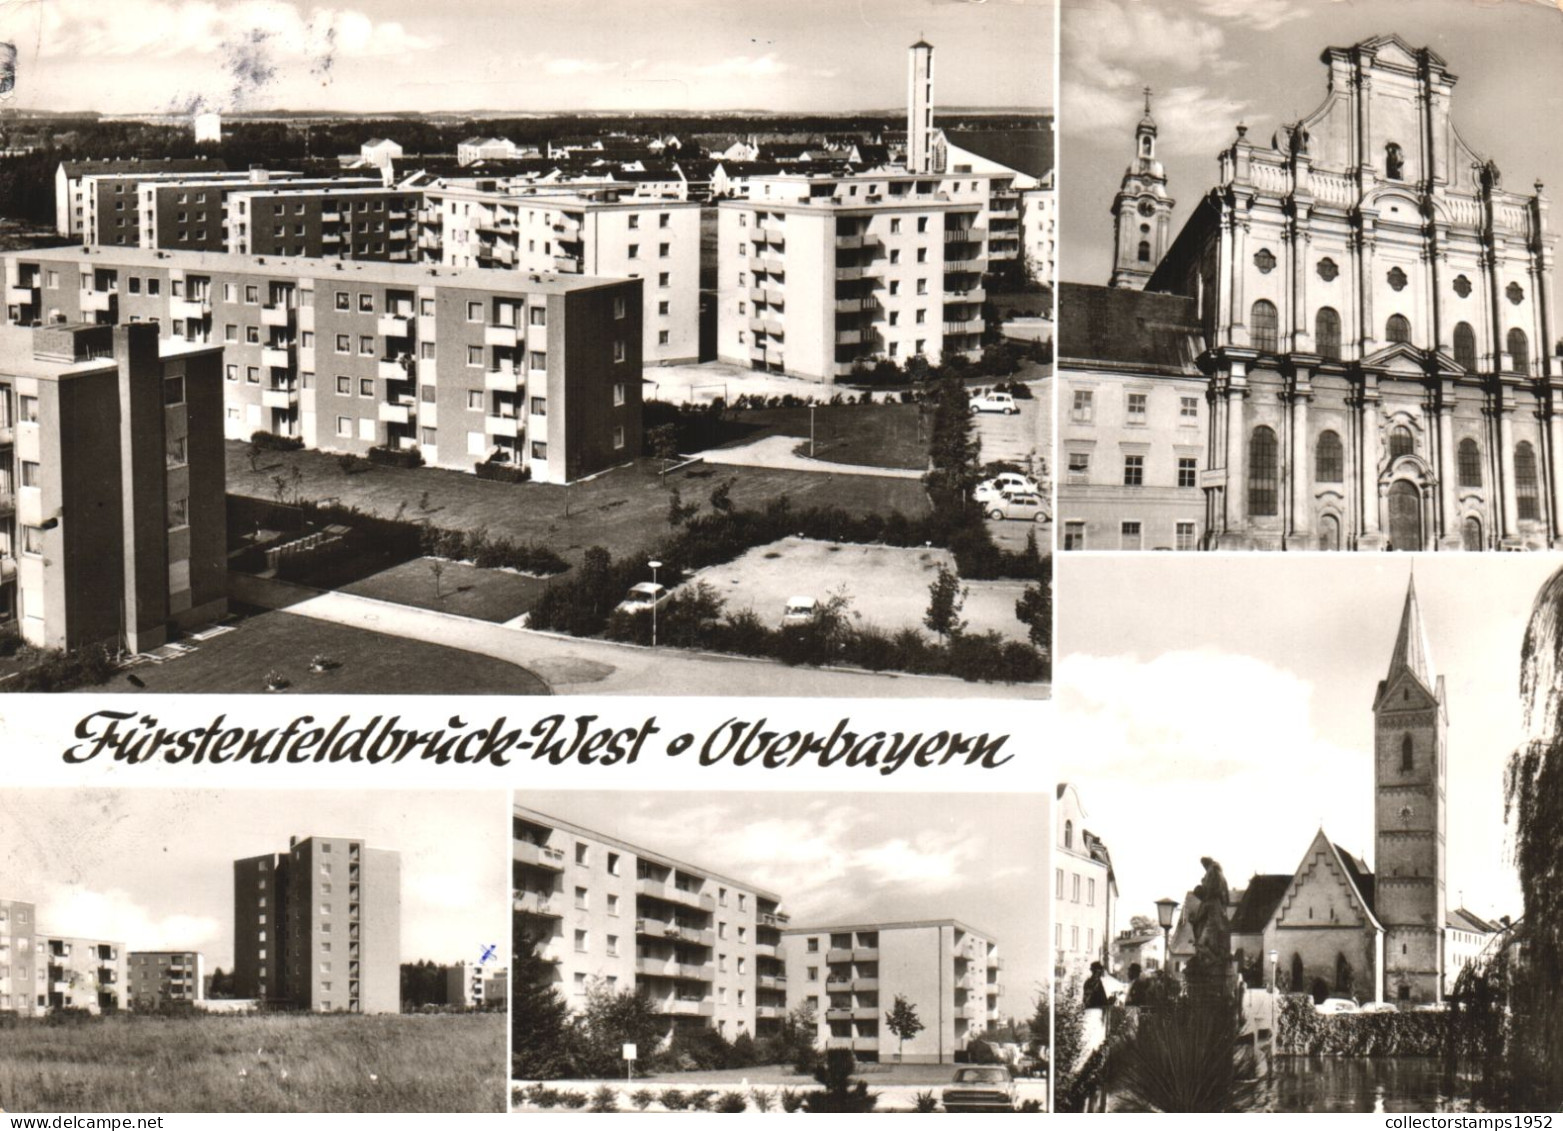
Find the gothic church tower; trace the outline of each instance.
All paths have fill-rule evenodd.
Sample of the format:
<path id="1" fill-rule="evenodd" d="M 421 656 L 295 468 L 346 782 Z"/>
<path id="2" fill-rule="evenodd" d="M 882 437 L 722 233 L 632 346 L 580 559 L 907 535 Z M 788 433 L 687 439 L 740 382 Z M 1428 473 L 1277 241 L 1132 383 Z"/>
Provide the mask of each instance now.
<path id="1" fill-rule="evenodd" d="M 1408 589 L 1387 677 L 1379 683 L 1373 709 L 1375 720 L 1375 914 L 1384 927 L 1382 984 L 1387 1001 L 1421 1003 L 1441 1001 L 1445 912 L 1447 716 L 1443 678 L 1435 675 L 1412 579 Z"/>
<path id="2" fill-rule="evenodd" d="M 1136 156 L 1126 171 L 1113 205 L 1115 224 L 1115 257 L 1110 286 L 1142 290 L 1168 249 L 1172 240 L 1171 215 L 1175 201 L 1166 193 L 1167 179 L 1163 165 L 1156 157 L 1157 124 L 1151 114 L 1150 90 L 1146 87 L 1144 114 L 1136 129 Z"/>

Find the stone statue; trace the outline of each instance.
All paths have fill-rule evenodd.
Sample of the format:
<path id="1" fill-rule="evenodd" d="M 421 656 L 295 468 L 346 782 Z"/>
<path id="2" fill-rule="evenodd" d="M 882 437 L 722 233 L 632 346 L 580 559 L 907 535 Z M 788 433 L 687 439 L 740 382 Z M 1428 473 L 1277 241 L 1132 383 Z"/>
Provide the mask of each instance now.
<path id="1" fill-rule="evenodd" d="M 1202 880 L 1193 893 L 1198 901 L 1189 917 L 1194 937 L 1195 953 L 1189 964 L 1189 971 L 1195 975 L 1216 976 L 1229 974 L 1231 967 L 1230 921 L 1228 908 L 1230 893 L 1221 865 L 1209 856 L 1200 858 L 1205 871 Z"/>

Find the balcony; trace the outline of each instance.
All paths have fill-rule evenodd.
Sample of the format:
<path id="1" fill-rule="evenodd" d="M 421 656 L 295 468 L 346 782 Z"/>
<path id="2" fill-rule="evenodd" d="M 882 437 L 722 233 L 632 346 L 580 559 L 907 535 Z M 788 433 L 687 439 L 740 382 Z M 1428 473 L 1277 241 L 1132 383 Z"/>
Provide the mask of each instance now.
<path id="1" fill-rule="evenodd" d="M 556 256 L 554 260 L 555 270 L 560 273 L 572 274 L 579 273 L 581 269 L 579 257 L 571 256 Z"/>
<path id="2" fill-rule="evenodd" d="M 755 230 L 756 238 L 775 244 L 783 243 L 785 239 L 785 232 L 783 228 L 773 225 L 759 225 Z"/>
<path id="3" fill-rule="evenodd" d="M 873 1021 L 879 1019 L 879 1005 L 864 1005 L 860 1004 L 853 1007 L 851 1011 L 853 1019 L 857 1021 Z"/>
<path id="4" fill-rule="evenodd" d="M 759 974 L 756 980 L 757 988 L 769 990 L 785 990 L 787 986 L 787 978 L 785 974 L 775 975 Z"/>
<path id="5" fill-rule="evenodd" d="M 836 281 L 855 281 L 869 277 L 873 269 L 866 266 L 839 266 L 835 268 Z"/>
<path id="6" fill-rule="evenodd" d="M 496 262 L 508 266 L 516 265 L 518 258 L 518 253 L 515 249 L 506 245 L 496 245 L 491 256 Z"/>
<path id="7" fill-rule="evenodd" d="M 826 959 L 827 963 L 846 963 L 851 961 L 853 956 L 853 952 L 851 948 L 842 948 L 832 947 L 827 950 Z"/>
<path id="8" fill-rule="evenodd" d="M 981 303 L 987 299 L 985 288 L 975 287 L 963 290 L 947 290 L 943 292 L 943 300 L 946 305 L 965 303 Z"/>
<path id="9" fill-rule="evenodd" d="M 117 303 L 117 292 L 83 291 L 81 295 L 81 307 L 84 312 L 96 312 L 109 313 L 115 310 Z"/>
<path id="10" fill-rule="evenodd" d="M 779 1020 L 785 1017 L 786 1013 L 785 1007 L 778 1005 L 756 1005 L 755 1010 L 756 1018 L 760 1020 L 773 1019 Z"/>
<path id="11" fill-rule="evenodd" d="M 711 963 L 695 964 L 682 963 L 651 958 L 636 958 L 636 973 L 645 976 L 684 979 L 710 982 L 715 974 Z"/>
<path id="12" fill-rule="evenodd" d="M 966 228 L 960 228 L 944 229 L 944 239 L 947 244 L 974 243 L 980 242 L 987 237 L 987 229 L 977 226 Z"/>
<path id="13" fill-rule="evenodd" d="M 653 1009 L 659 1013 L 680 1016 L 689 1016 L 710 1017 L 714 1016 L 714 1003 L 703 999 L 683 998 L 668 998 L 652 1001 Z"/>
<path id="14" fill-rule="evenodd" d="M 879 979 L 876 977 L 863 977 L 850 980 L 850 986 L 853 992 L 877 992 L 879 988 Z"/>
<path id="15" fill-rule="evenodd" d="M 264 387 L 261 394 L 261 402 L 263 406 L 275 409 L 288 410 L 296 406 L 298 402 L 298 395 L 296 389 L 290 386 Z"/>
<path id="16" fill-rule="evenodd" d="M 413 321 L 413 315 L 388 314 L 379 316 L 376 325 L 378 334 L 385 337 L 404 338 L 412 335 Z"/>
<path id="17" fill-rule="evenodd" d="M 843 1022 L 852 1020 L 853 1010 L 849 1007 L 827 1009 L 825 1016 L 828 1022 Z"/>
<path id="18" fill-rule="evenodd" d="M 875 312 L 879 310 L 881 305 L 877 299 L 872 297 L 857 297 L 853 298 L 842 298 L 835 300 L 835 309 L 837 313 Z"/>
<path id="19" fill-rule="evenodd" d="M 754 945 L 754 951 L 757 957 L 781 958 L 777 944 L 761 942 L 757 941 Z"/>
<path id="20" fill-rule="evenodd" d="M 275 369 L 291 369 L 293 365 L 293 351 L 291 346 L 263 346 L 261 350 L 261 360 L 263 365 Z"/>
<path id="21" fill-rule="evenodd" d="M 485 418 L 485 431 L 491 436 L 510 438 L 517 438 L 520 433 L 520 421 L 516 416 L 488 415 Z"/>
<path id="22" fill-rule="evenodd" d="M 560 849 L 523 840 L 516 840 L 513 846 L 513 859 L 520 864 L 562 873 L 565 867 L 565 853 Z"/>
<path id="23" fill-rule="evenodd" d="M 415 416 L 415 404 L 411 402 L 380 402 L 377 406 L 377 417 L 382 422 L 403 425 L 410 424 Z"/>
<path id="24" fill-rule="evenodd" d="M 865 233 L 844 235 L 838 234 L 835 238 L 835 247 L 840 250 L 858 250 L 868 246 L 877 246 L 879 242 L 878 238 Z"/>
<path id="25" fill-rule="evenodd" d="M 877 1037 L 833 1037 L 828 1038 L 828 1047 L 850 1049 L 854 1051 L 878 1051 L 879 1046 Z"/>
<path id="26" fill-rule="evenodd" d="M 760 912 L 757 916 L 757 921 L 760 926 L 781 928 L 790 924 L 790 916 L 784 913 Z"/>
<path id="27" fill-rule="evenodd" d="M 948 321 L 943 324 L 943 331 L 946 335 L 979 334 L 983 333 L 985 329 L 985 323 L 982 318 L 959 321 Z"/>
<path id="28" fill-rule="evenodd" d="M 321 233 L 321 241 L 323 245 L 340 243 L 342 238 L 339 233 L 331 231 L 326 231 Z"/>
<path id="29" fill-rule="evenodd" d="M 338 211 L 323 211 L 321 214 L 321 223 L 340 223 L 343 218 L 342 214 Z"/>
<path id="30" fill-rule="evenodd" d="M 959 259 L 945 259 L 944 269 L 947 274 L 961 272 L 981 272 L 983 268 L 983 261 L 979 258 L 961 258 Z"/>
<path id="31" fill-rule="evenodd" d="M 767 353 L 763 343 L 758 343 L 751 346 L 749 354 L 751 360 L 763 362 L 766 360 Z"/>
<path id="32" fill-rule="evenodd" d="M 0 517 L 7 517 L 15 513 L 17 500 L 14 490 L 0 488 Z"/>
<path id="33" fill-rule="evenodd" d="M 209 302 L 198 298 L 190 298 L 172 297 L 169 301 L 170 318 L 201 320 L 210 313 L 211 309 Z M 83 309 L 107 309 L 88 306 L 84 294 Z"/>
<path id="34" fill-rule="evenodd" d="M 377 369 L 377 375 L 380 379 L 388 381 L 408 381 L 413 380 L 412 368 L 410 364 L 404 366 L 402 359 L 395 357 L 383 357 L 378 360 Z"/>
<path id="35" fill-rule="evenodd" d="M 1005 960 L 1000 956 L 990 956 L 988 960 L 988 965 L 994 969 L 1001 970 L 1005 968 Z"/>
<path id="36" fill-rule="evenodd" d="M 518 327 L 512 326 L 489 325 L 484 328 L 484 344 L 488 346 L 516 348 L 518 344 Z"/>
<path id="37" fill-rule="evenodd" d="M 15 579 L 17 566 L 15 557 L 0 555 L 0 583 L 5 583 Z"/>
<path id="38" fill-rule="evenodd" d="M 678 888 L 674 885 L 651 879 L 642 878 L 637 880 L 636 892 L 639 896 L 652 898 L 707 911 L 714 911 L 716 906 L 714 897 Z"/>
<path id="39" fill-rule="evenodd" d="M 877 946 L 870 947 L 854 947 L 851 953 L 853 961 L 860 962 L 878 961 L 879 957 L 879 950 Z"/>
<path id="40" fill-rule="evenodd" d="M 516 393 L 522 390 L 522 379 L 519 370 L 509 367 L 503 367 L 496 369 L 490 369 L 485 374 L 484 386 L 486 390 L 499 392 Z"/>
<path id="41" fill-rule="evenodd" d="M 7 302 L 11 304 L 26 305 L 36 305 L 38 292 L 36 287 L 17 285 L 7 287 Z"/>
<path id="42" fill-rule="evenodd" d="M 989 983 L 986 988 L 987 995 L 991 997 L 999 997 L 1004 996 L 1005 990 L 1005 985 L 1001 983 Z"/>
<path id="43" fill-rule="evenodd" d="M 517 889 L 513 893 L 513 910 L 551 918 L 562 918 L 562 900 L 555 900 L 552 894 Z"/>

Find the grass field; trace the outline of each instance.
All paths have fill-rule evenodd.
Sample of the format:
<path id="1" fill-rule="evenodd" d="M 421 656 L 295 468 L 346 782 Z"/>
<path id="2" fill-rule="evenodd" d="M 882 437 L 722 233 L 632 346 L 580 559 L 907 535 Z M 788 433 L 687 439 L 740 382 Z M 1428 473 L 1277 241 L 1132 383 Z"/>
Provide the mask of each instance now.
<path id="1" fill-rule="evenodd" d="M 814 459 L 864 466 L 924 470 L 928 467 L 926 424 L 920 417 L 919 405 L 825 405 L 814 410 Z M 727 420 L 748 432 L 740 444 L 774 435 L 794 436 L 801 441 L 796 454 L 809 456 L 810 414 L 809 408 L 780 408 L 733 412 Z"/>
<path id="2" fill-rule="evenodd" d="M 504 623 L 532 609 L 548 586 L 547 580 L 495 569 L 481 569 L 466 563 L 444 562 L 438 583 L 439 595 L 432 570 L 434 559 L 418 558 L 342 587 L 341 592 L 498 623 Z"/>
<path id="3" fill-rule="evenodd" d="M 505 1017 L 497 1014 L 361 1017 L 312 1015 L 214 1016 L 176 1021 L 128 1015 L 85 1024 L 53 1027 L 34 1022 L 0 1030 L 0 1107 L 11 1113 L 50 1112 L 493 1112 L 506 1110 Z"/>

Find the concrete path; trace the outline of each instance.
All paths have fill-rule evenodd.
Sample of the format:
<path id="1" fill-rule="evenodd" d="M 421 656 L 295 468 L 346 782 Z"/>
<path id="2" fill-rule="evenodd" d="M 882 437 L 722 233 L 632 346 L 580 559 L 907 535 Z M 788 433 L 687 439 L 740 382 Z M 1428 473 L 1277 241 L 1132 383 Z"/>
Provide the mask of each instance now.
<path id="1" fill-rule="evenodd" d="M 642 647 L 558 636 L 332 591 L 323 592 L 285 582 L 230 572 L 230 597 L 246 604 L 452 647 L 512 662 L 537 675 L 558 694 L 640 695 L 761 695 L 785 697 L 1046 699 L 1048 686 L 974 683 L 948 678 L 795 668 L 768 661 Z"/>
<path id="2" fill-rule="evenodd" d="M 794 449 L 808 441 L 792 436 L 772 436 L 744 445 L 702 451 L 701 456 L 707 463 L 836 474 L 920 480 L 924 472 L 913 469 L 881 468 L 812 459 L 795 454 Z"/>

